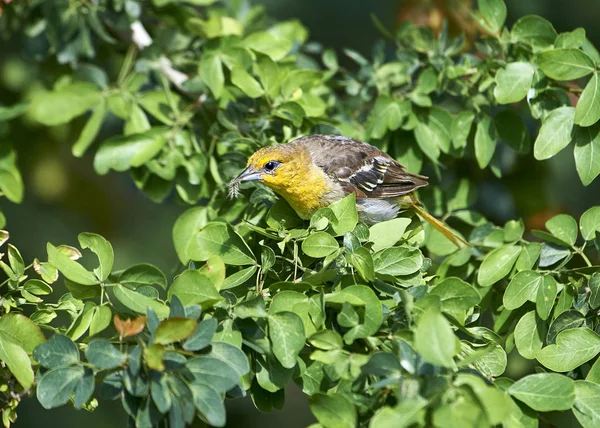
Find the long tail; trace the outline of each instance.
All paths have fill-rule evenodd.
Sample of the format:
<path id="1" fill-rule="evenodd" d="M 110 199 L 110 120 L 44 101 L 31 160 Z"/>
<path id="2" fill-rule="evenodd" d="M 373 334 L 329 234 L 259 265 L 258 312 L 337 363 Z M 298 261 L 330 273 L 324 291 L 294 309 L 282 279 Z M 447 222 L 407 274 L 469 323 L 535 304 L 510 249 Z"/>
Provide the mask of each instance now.
<path id="1" fill-rule="evenodd" d="M 420 203 L 413 195 L 412 200 L 412 206 L 418 214 L 434 227 L 455 245 L 459 248 L 463 246 L 470 246 L 470 244 L 462 238 L 449 229 L 448 226 L 427 212 L 420 206 Z"/>

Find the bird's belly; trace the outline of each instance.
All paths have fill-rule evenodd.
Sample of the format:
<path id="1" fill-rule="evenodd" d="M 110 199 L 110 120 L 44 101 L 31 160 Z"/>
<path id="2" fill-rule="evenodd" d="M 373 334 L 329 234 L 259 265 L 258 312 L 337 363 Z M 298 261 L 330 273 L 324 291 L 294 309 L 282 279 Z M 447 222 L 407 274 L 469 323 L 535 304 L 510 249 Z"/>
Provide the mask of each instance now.
<path id="1" fill-rule="evenodd" d="M 398 201 L 391 199 L 370 199 L 366 198 L 357 200 L 357 209 L 360 220 L 368 225 L 370 225 L 396 218 L 400 208 Z"/>

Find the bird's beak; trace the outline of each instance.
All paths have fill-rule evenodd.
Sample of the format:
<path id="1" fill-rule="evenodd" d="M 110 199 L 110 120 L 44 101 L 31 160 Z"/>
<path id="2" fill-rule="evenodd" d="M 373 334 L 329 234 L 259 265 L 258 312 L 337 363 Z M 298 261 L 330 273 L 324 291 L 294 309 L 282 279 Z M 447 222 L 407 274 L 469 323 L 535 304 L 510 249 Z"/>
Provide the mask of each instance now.
<path id="1" fill-rule="evenodd" d="M 229 198 L 234 199 L 238 197 L 239 191 L 239 184 L 243 182 L 262 180 L 263 173 L 249 166 L 239 175 L 229 183 Z"/>
<path id="2" fill-rule="evenodd" d="M 249 165 L 235 180 L 235 182 L 239 183 L 244 182 L 262 180 L 262 176 L 264 174 L 260 171 L 255 170 L 255 169 L 250 166 Z"/>

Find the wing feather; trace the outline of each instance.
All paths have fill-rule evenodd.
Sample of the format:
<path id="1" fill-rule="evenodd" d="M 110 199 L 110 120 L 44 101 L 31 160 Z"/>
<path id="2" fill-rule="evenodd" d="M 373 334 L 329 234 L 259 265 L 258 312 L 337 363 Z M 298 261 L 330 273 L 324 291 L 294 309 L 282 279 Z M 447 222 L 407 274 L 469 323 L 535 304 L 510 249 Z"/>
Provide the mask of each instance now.
<path id="1" fill-rule="evenodd" d="M 407 172 L 404 166 L 384 152 L 373 146 L 361 141 L 345 137 L 330 135 L 313 135 L 297 139 L 290 144 L 299 144 L 308 148 L 315 164 L 323 169 L 325 173 L 338 181 L 345 193 L 355 192 L 358 198 L 392 198 L 405 195 L 420 187 L 428 186 L 427 177 Z"/>

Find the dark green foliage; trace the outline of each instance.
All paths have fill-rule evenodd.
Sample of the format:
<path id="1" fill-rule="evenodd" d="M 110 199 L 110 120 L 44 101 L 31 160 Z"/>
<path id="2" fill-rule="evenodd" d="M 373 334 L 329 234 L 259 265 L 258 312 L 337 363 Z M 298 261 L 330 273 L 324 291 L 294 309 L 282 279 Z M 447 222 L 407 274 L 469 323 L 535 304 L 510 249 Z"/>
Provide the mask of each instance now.
<path id="1" fill-rule="evenodd" d="M 79 234 L 80 249 L 95 261 L 93 270 L 80 263 L 81 250 L 48 243 L 47 253 L 27 265 L 16 248 L 8 243 L 0 266 L 8 278 L 1 284 L 0 359 L 13 378 L 0 384 L 0 403 L 5 426 L 15 419 L 19 395 L 34 387 L 40 403 L 48 409 L 71 402 L 77 408 L 95 409 L 94 393 L 120 401 L 134 425 L 146 427 L 168 422 L 173 428 L 187 425 L 197 417 L 214 426 L 226 425 L 224 398 L 250 395 L 259 411 L 281 409 L 286 385 L 295 381 L 309 398 L 310 408 L 322 428 L 365 426 L 533 427 L 552 410 L 571 410 L 582 426 L 599 426 L 600 372 L 597 310 L 600 305 L 600 274 L 594 262 L 600 242 L 600 207 L 592 207 L 577 220 L 565 214 L 547 221 L 545 231 L 533 231 L 540 242 L 525 241 L 523 221 L 510 221 L 499 228 L 471 209 L 476 199 L 475 186 L 463 177 L 423 195 L 428 209 L 450 221 L 473 246 L 459 249 L 409 212 L 370 228 L 359 222 L 353 195 L 319 211 L 306 223 L 267 189 L 243 186 L 240 199 L 228 200 L 226 183 L 242 169 L 248 156 L 261 146 L 311 133 L 340 133 L 379 145 L 417 174 L 426 166 L 438 178 L 459 159 L 501 176 L 500 150 L 547 160 L 572 143 L 577 171 L 586 186 L 600 173 L 598 52 L 587 42 L 583 29 L 558 35 L 549 21 L 534 15 L 521 18 L 510 30 L 504 27 L 506 8 L 502 0 L 480 0 L 473 16 L 485 32 L 467 52 L 462 38 L 450 39 L 444 29 L 437 37 L 427 28 L 405 24 L 368 59 L 351 50 L 344 52 L 356 65 L 351 71 L 340 67 L 336 53 L 307 42 L 307 30 L 297 21 L 271 24 L 260 7 L 241 1 L 158 1 L 138 2 L 19 2 L 6 7 L 0 22 L 2 34 L 24 34 L 29 47 L 45 45 L 44 55 L 70 67 L 53 77 L 52 89 L 36 88 L 23 103 L 0 107 L 0 121 L 7 122 L 25 115 L 29 121 L 49 126 L 62 125 L 84 114 L 88 116 L 72 149 L 76 157 L 93 150 L 96 172 L 129 171 L 136 186 L 158 203 L 172 193 L 192 207 L 173 226 L 173 243 L 181 264 L 174 279 L 146 263 L 115 272 L 113 246 L 99 234 Z M 0 151 L 0 191 L 12 202 L 21 202 L 23 187 L 14 152 L 4 144 Z M 537 364 L 538 373 L 515 379 L 506 378 L 507 355 L 514 351 Z M 120 69 L 105 69 L 94 62 L 99 48 L 113 51 Z M 70 291 L 52 305 L 43 300 L 59 277 Z M 121 122 L 123 130 L 94 144 L 106 120 Z M 534 144 L 521 118 L 526 113 L 542 122 Z M 577 102 L 572 100 L 582 77 L 587 79 Z M 63 311 L 71 318 L 69 326 L 54 319 Z M 46 342 L 39 326 L 54 332 Z M 33 307 L 30 319 L 19 313 Z M 3 245 L 9 232 L 1 231 Z"/>

